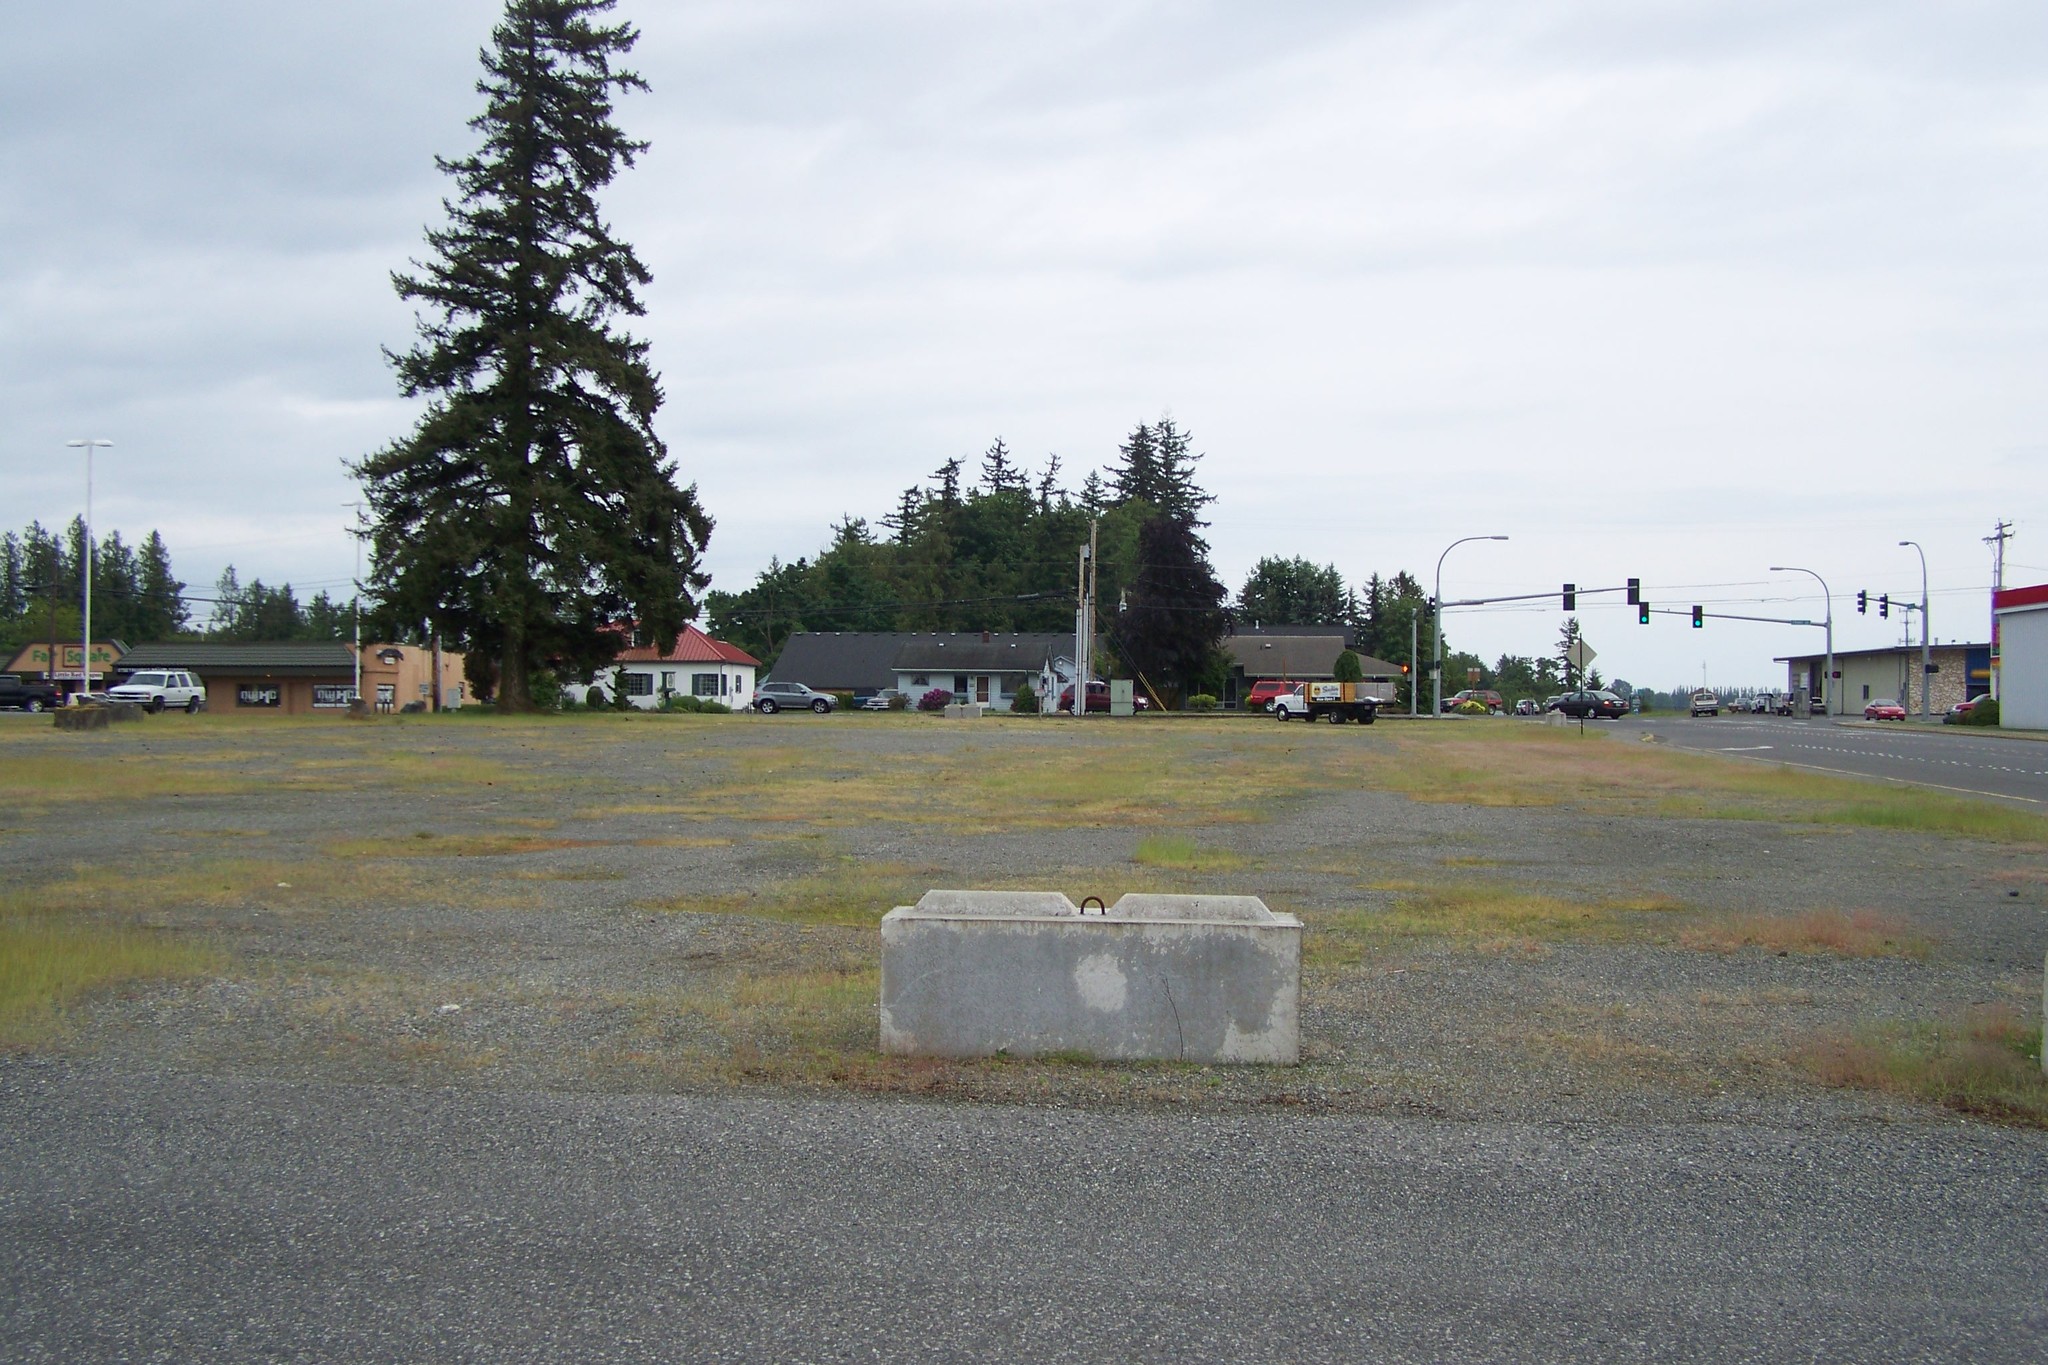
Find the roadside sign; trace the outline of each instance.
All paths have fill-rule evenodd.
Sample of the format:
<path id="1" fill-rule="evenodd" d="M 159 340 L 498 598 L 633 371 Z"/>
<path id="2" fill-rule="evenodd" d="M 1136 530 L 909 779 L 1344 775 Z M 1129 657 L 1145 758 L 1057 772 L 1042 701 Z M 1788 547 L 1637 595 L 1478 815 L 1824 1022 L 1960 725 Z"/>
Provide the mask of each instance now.
<path id="1" fill-rule="evenodd" d="M 1597 652 L 1582 638 L 1575 638 L 1566 651 L 1566 656 L 1574 668 L 1582 672 L 1597 656 Z"/>

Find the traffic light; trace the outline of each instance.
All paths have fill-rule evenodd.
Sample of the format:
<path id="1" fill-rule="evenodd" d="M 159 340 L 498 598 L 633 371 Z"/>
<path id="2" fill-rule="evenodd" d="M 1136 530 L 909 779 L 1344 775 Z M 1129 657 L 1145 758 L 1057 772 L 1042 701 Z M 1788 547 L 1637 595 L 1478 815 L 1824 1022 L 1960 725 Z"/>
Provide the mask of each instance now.
<path id="1" fill-rule="evenodd" d="M 1866 590 L 1858 590 L 1856 597 L 1856 609 L 1859 614 L 1867 614 L 1868 594 Z"/>
<path id="2" fill-rule="evenodd" d="M 1562 585 L 1562 609 L 1567 612 L 1574 611 L 1576 607 L 1576 584 L 1567 582 Z"/>
<path id="3" fill-rule="evenodd" d="M 1639 601 L 1639 624 L 1646 625 L 1650 624 L 1651 609 L 1649 604 L 1645 601 Z"/>
<path id="4" fill-rule="evenodd" d="M 1881 618 L 1888 618 L 1889 612 L 1889 598 L 1887 593 L 1879 597 L 1880 615 Z"/>
<path id="5" fill-rule="evenodd" d="M 1400 666 L 1402 674 L 1407 677 L 1411 672 L 1411 665 L 1403 662 Z"/>
<path id="6" fill-rule="evenodd" d="M 1641 600 L 1640 578 L 1631 577 L 1626 580 L 1627 602 L 1631 605 L 1639 605 Z"/>
<path id="7" fill-rule="evenodd" d="M 1692 606 L 1692 626 L 1696 629 L 1703 628 L 1704 615 L 1702 606 L 1696 604 Z"/>

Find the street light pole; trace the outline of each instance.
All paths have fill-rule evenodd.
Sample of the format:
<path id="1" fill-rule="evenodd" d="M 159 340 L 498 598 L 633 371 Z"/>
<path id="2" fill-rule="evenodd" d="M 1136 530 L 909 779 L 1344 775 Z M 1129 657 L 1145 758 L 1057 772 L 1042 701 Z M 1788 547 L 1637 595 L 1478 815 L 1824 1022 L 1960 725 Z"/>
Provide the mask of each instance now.
<path id="1" fill-rule="evenodd" d="M 355 571 L 352 596 L 354 676 L 351 700 L 359 702 L 361 695 L 361 653 L 360 606 L 362 538 L 362 502 L 356 501 L 342 505 L 354 509 L 357 518 L 351 533 L 355 548 Z"/>
<path id="2" fill-rule="evenodd" d="M 1810 569 L 1793 566 L 1771 566 L 1771 572 L 1802 572 L 1815 578 L 1822 588 L 1826 610 L 1824 625 L 1826 637 L 1826 714 L 1841 714 L 1837 697 L 1832 640 L 1832 595 L 1824 579 L 1816 572 Z"/>
<path id="3" fill-rule="evenodd" d="M 1451 543 L 1440 555 L 1436 566 L 1435 593 L 1433 600 L 1434 649 L 1433 656 L 1433 719 L 1441 719 L 1441 669 L 1442 655 L 1441 620 L 1443 609 L 1441 574 L 1443 563 L 1451 550 L 1464 543 L 1487 540 L 1505 541 L 1510 538 L 1505 535 L 1483 535 L 1465 537 Z"/>
<path id="4" fill-rule="evenodd" d="M 1922 644 L 1921 701 L 1923 722 L 1931 721 L 1931 652 L 1928 610 L 1928 578 L 1924 549 L 1915 541 L 1901 540 L 1900 547 L 1911 546 L 1919 556 L 1922 570 L 1923 590 L 1920 607 Z"/>
<path id="5" fill-rule="evenodd" d="M 82 568 L 83 603 L 82 610 L 82 644 L 79 694 L 90 692 L 91 595 L 94 561 L 94 544 L 92 524 L 93 453 L 96 448 L 108 448 L 114 444 L 110 439 L 72 439 L 66 442 L 67 448 L 84 448 L 86 455 L 86 492 Z M 52 660 L 52 670 L 54 674 L 56 662 Z"/>

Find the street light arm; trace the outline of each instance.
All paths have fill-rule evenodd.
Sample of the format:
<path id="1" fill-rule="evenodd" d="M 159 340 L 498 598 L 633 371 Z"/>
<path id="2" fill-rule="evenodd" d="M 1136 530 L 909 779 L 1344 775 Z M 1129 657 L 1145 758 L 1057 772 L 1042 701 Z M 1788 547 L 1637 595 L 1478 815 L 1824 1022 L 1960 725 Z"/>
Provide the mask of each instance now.
<path id="1" fill-rule="evenodd" d="M 1435 573 L 1435 589 L 1431 604 L 1434 630 L 1433 669 L 1433 702 L 1432 719 L 1441 719 L 1441 669 L 1442 655 L 1441 622 L 1442 608 L 1441 575 L 1443 564 L 1449 553 L 1460 545 L 1482 540 L 1505 541 L 1510 538 L 1505 535 L 1480 535 L 1461 538 L 1453 542 L 1440 554 Z"/>
<path id="2" fill-rule="evenodd" d="M 1815 578 L 1823 590 L 1825 611 L 1824 628 L 1826 632 L 1826 693 L 1825 700 L 1831 714 L 1841 714 L 1838 703 L 1832 642 L 1832 594 L 1826 582 L 1819 573 L 1810 569 L 1796 566 L 1771 566 L 1771 572 L 1801 572 Z"/>

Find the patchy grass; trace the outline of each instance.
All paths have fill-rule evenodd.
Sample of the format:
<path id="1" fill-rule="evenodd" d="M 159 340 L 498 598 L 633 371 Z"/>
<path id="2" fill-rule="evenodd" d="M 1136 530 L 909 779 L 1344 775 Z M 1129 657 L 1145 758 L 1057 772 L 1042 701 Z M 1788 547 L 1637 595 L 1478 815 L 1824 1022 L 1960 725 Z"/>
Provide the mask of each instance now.
<path id="1" fill-rule="evenodd" d="M 330 841 L 319 846 L 323 855 L 345 859 L 374 858 L 392 859 L 458 857 L 497 857 L 566 849 L 609 846 L 613 841 L 564 839 L 522 835 L 465 834 L 451 835 L 416 830 L 412 835 Z"/>
<path id="2" fill-rule="evenodd" d="M 1807 1049 L 1801 1060 L 1809 1071 L 1826 1084 L 1903 1095 L 2000 1122 L 2039 1128 L 2048 1127 L 2048 1080 L 2041 1068 L 2041 1029 L 2005 1006 L 1973 1011 L 1958 1022 L 1872 1028 L 1855 1037 L 1824 1040 Z"/>
<path id="3" fill-rule="evenodd" d="M 0 898 L 0 1046 L 24 1046 L 49 1032 L 67 1008 L 92 991 L 131 982 L 207 975 L 221 970 L 225 960 L 220 954 L 162 931 L 90 917 L 71 909 L 50 908 L 45 902 L 32 905 L 26 893 L 15 892 Z"/>
<path id="4" fill-rule="evenodd" d="M 1249 859 L 1226 849 L 1205 848 L 1188 838 L 1176 835 L 1153 835 L 1139 839 L 1132 860 L 1140 865 L 1185 871 L 1210 872 L 1239 870 L 1247 866 Z"/>
<path id="5" fill-rule="evenodd" d="M 530 904 L 533 898 L 511 892 L 502 882 L 488 882 L 454 871 L 430 873 L 392 859 L 344 861 L 324 858 L 302 861 L 172 856 L 133 871 L 102 865 L 77 865 L 69 875 L 35 888 L 32 894 L 53 903 L 155 916 L 183 912 L 253 907 L 281 909 L 400 903 L 425 900 L 444 905 L 483 908 Z"/>
<path id="6" fill-rule="evenodd" d="M 1556 896 L 1509 891 L 1495 886 L 1466 884 L 1426 886 L 1410 882 L 1384 882 L 1375 887 L 1398 897 L 1390 907 L 1304 912 L 1304 920 L 1314 931 L 1307 943 L 1309 958 L 1320 965 L 1344 966 L 1360 961 L 1372 944 L 1405 939 L 1440 939 L 1478 946 L 1532 945 L 1554 940 L 1619 941 L 1657 936 L 1664 928 L 1656 920 L 1685 906 L 1662 897 L 1615 898 L 1581 902 Z"/>
<path id="7" fill-rule="evenodd" d="M 261 783 L 252 776 L 233 775 L 184 763 L 164 763 L 159 755 L 144 753 L 101 754 L 78 751 L 28 751 L 19 744 L 0 745 L 0 791 L 12 802 L 41 802 L 132 801 L 257 791 Z"/>
<path id="8" fill-rule="evenodd" d="M 1780 954 L 1794 953 L 1855 958 L 1888 957 L 1924 957 L 1932 945 L 1929 937 L 1902 918 L 1873 911 L 1816 910 L 1788 916 L 1740 915 L 1723 917 L 1690 926 L 1680 933 L 1679 940 L 1685 947 L 1724 954 L 1751 947 Z"/>
<path id="9" fill-rule="evenodd" d="M 769 883 L 740 893 L 636 901 L 637 908 L 690 914 L 736 914 L 814 925 L 873 927 L 894 906 L 912 903 L 931 886 L 935 870 L 888 863 L 868 863 L 846 858 L 816 874 Z"/>

